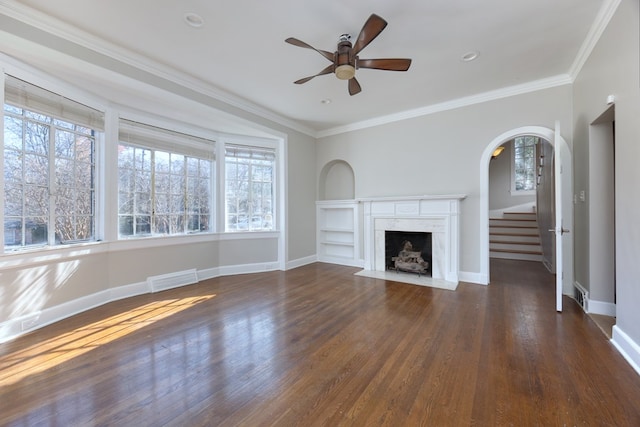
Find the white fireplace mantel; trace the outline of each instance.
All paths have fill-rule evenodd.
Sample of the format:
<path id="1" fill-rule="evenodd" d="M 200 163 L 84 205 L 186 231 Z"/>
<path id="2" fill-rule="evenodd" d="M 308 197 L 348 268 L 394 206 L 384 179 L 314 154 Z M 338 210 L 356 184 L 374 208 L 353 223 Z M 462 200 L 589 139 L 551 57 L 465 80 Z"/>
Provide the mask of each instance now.
<path id="1" fill-rule="evenodd" d="M 388 197 L 357 199 L 363 206 L 363 239 L 364 270 L 382 272 L 386 270 L 384 261 L 384 252 L 385 248 L 384 231 L 420 231 L 432 233 L 432 279 L 458 284 L 460 242 L 459 241 L 459 228 L 460 202 L 465 199 L 467 195 L 425 195 L 423 196 L 410 196 Z"/>

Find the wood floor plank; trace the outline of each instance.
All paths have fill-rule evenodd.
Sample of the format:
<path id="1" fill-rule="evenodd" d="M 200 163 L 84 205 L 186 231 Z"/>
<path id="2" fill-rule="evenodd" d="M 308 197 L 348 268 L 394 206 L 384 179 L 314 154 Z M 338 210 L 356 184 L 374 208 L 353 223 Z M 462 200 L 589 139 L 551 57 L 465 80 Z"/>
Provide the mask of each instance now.
<path id="1" fill-rule="evenodd" d="M 422 426 L 595 425 L 640 426 L 640 379 L 587 314 L 571 299 L 565 298 L 563 314 L 555 312 L 554 279 L 539 262 L 491 259 L 492 284 L 484 286 L 461 283 L 455 292 L 355 276 L 356 268 L 318 263 L 288 271 L 221 277 L 182 288 L 126 299 L 77 315 L 0 346 L 0 425 L 127 426 L 131 425 L 178 426 Z"/>

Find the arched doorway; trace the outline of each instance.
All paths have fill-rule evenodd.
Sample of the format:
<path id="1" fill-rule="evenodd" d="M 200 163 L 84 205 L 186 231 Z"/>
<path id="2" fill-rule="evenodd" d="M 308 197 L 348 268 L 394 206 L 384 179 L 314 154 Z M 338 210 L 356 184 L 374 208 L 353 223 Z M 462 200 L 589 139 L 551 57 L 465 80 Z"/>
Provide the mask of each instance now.
<path id="1" fill-rule="evenodd" d="M 528 135 L 537 136 L 549 142 L 553 147 L 556 159 L 561 159 L 556 170 L 562 173 L 555 173 L 556 203 L 556 210 L 560 216 L 556 223 L 562 239 L 560 258 L 562 262 L 561 289 L 564 294 L 571 293 L 573 286 L 573 239 L 563 234 L 562 230 L 572 230 L 573 224 L 571 151 L 566 141 L 560 135 L 559 130 L 536 126 L 526 126 L 507 131 L 493 139 L 486 147 L 481 157 L 480 165 L 480 274 L 483 283 L 488 284 L 490 280 L 489 255 L 489 164 L 494 150 L 499 146 L 519 136 Z"/>

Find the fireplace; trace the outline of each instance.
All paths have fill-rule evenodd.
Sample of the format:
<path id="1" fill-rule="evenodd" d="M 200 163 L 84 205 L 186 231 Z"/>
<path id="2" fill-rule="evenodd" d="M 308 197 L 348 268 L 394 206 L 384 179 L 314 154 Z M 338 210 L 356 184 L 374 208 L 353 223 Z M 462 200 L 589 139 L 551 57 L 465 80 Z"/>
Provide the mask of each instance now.
<path id="1" fill-rule="evenodd" d="M 363 240 L 364 270 L 357 274 L 366 276 L 455 290 L 458 282 L 459 264 L 459 222 L 460 202 L 467 196 L 461 195 L 439 195 L 433 196 L 363 199 Z M 399 274 L 388 270 L 387 237 L 389 232 L 414 233 L 425 233 L 430 235 L 430 246 L 431 258 L 428 262 L 429 275 Z M 421 244 L 412 242 L 412 246 Z"/>
<path id="2" fill-rule="evenodd" d="M 432 256 L 431 239 L 431 233 L 425 232 L 385 231 L 385 263 L 386 269 L 391 271 L 421 275 L 431 277 Z"/>

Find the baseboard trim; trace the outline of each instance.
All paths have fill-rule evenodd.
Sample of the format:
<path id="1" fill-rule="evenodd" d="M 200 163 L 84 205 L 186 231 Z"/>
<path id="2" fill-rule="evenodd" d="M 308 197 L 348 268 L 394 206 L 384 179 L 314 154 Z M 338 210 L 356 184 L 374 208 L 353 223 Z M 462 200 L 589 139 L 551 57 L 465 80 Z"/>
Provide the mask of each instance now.
<path id="1" fill-rule="evenodd" d="M 110 302 L 111 290 L 105 290 L 70 301 L 42 310 L 15 318 L 7 321 L 0 324 L 0 343 L 6 342 L 28 333 L 56 322 Z"/>
<path id="2" fill-rule="evenodd" d="M 613 325 L 613 332 L 611 341 L 616 348 L 640 376 L 640 346 L 634 341 L 621 329 L 617 325 Z"/>
<path id="3" fill-rule="evenodd" d="M 318 262 L 333 264 L 347 266 L 360 268 L 364 268 L 364 259 L 351 259 L 335 257 L 330 257 L 324 256 L 322 257 L 318 257 Z"/>
<path id="4" fill-rule="evenodd" d="M 314 256 L 310 256 L 286 262 L 286 267 L 285 265 L 286 270 L 289 270 L 307 265 L 312 264 L 318 261 L 316 255 L 312 255 Z"/>
<path id="5" fill-rule="evenodd" d="M 11 319 L 0 324 L 0 343 L 6 342 L 48 325 L 108 303 L 126 298 L 153 292 L 149 282 L 145 281 L 116 287 L 85 296 L 51 307 Z M 278 270 L 280 265 L 276 262 L 271 263 L 261 263 L 211 268 L 196 271 L 198 281 L 229 275 L 254 273 Z"/>
<path id="6" fill-rule="evenodd" d="M 588 300 L 588 313 L 590 313 L 602 315 L 616 317 L 616 305 L 613 303 L 605 302 L 589 299 Z"/>
<path id="7" fill-rule="evenodd" d="M 484 285 L 488 285 L 488 281 L 486 275 L 480 274 L 482 273 L 465 272 L 460 271 L 459 274 L 459 281 L 476 284 Z"/>

